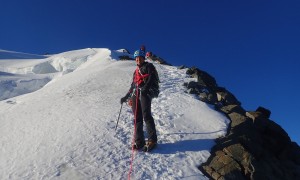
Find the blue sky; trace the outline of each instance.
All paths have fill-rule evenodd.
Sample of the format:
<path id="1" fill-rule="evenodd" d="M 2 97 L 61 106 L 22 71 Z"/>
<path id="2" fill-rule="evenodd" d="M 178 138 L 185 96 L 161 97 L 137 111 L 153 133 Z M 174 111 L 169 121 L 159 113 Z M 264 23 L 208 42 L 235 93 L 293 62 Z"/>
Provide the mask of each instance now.
<path id="1" fill-rule="evenodd" d="M 272 111 L 271 119 L 281 125 L 288 133 L 293 140 L 300 144 L 299 122 L 300 83 L 299 79 L 300 75 L 300 2 L 296 0 L 283 1 L 273 0 L 264 0 L 242 1 L 238 0 L 226 1 L 196 0 L 178 1 L 157 0 L 147 1 L 125 0 L 34 0 L 12 0 L 1 2 L 0 19 L 0 49 L 39 54 L 60 52 L 91 47 L 116 49 L 125 48 L 131 51 L 138 49 L 141 44 L 145 44 L 148 50 L 162 57 L 173 65 L 180 65 L 195 66 L 206 71 L 215 77 L 219 86 L 223 86 L 236 95 L 246 110 L 254 110 L 259 106 L 266 107 Z"/>

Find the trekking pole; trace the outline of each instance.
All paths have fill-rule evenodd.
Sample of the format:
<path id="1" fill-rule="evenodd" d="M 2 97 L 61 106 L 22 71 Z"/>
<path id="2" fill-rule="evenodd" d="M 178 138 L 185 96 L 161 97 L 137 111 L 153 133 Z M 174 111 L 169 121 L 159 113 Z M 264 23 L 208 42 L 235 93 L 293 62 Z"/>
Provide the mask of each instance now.
<path id="1" fill-rule="evenodd" d="M 116 131 L 118 124 L 121 112 L 123 103 L 121 105 L 120 111 L 118 116 L 117 123 L 115 128 L 115 132 Z"/>

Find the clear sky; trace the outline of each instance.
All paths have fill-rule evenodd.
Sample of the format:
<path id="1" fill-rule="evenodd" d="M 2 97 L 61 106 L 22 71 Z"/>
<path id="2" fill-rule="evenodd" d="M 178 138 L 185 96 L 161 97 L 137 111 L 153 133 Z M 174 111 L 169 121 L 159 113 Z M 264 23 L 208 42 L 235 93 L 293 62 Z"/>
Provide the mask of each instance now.
<path id="1" fill-rule="evenodd" d="M 154 0 L 148 1 L 126 0 L 26 0 L 1 0 L 0 19 L 0 49 L 39 54 L 50 53 L 58 53 L 66 51 L 91 47 L 115 49 L 125 48 L 133 52 L 143 43 L 148 50 L 162 57 L 173 65 L 180 65 L 195 66 L 206 71 L 215 77 L 219 86 L 223 86 L 236 95 L 246 110 L 255 110 L 259 105 L 272 110 L 271 118 L 285 129 L 293 140 L 300 144 L 299 122 L 300 84 L 300 1 L 296 0 L 281 1 L 277 0 L 258 0 L 248 1 L 234 0 L 230 1 L 218 0 L 214 1 L 210 0 Z"/>

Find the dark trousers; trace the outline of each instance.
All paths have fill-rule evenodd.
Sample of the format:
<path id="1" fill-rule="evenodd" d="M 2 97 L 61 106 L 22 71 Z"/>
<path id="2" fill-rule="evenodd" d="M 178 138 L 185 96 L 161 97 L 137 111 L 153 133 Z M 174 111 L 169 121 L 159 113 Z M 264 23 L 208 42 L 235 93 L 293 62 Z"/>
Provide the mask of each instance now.
<path id="1" fill-rule="evenodd" d="M 136 131 L 135 142 L 138 144 L 142 143 L 143 144 L 145 143 L 145 139 L 143 129 L 143 120 L 145 121 L 146 125 L 147 132 L 148 136 L 148 140 L 153 140 L 151 141 L 157 142 L 157 137 L 155 125 L 154 120 L 151 113 L 151 98 L 147 95 L 141 94 L 140 97 L 137 102 L 138 104 L 136 105 L 136 96 L 133 96 L 132 99 L 133 104 L 132 105 L 132 109 L 134 114 L 136 113 Z M 137 106 L 137 112 L 136 112 L 136 108 Z"/>

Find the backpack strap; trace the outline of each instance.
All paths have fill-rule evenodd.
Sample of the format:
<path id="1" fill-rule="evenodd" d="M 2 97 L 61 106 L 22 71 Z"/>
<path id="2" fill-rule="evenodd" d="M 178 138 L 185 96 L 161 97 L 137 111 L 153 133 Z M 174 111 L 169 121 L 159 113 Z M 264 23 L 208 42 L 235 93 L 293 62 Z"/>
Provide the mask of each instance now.
<path id="1" fill-rule="evenodd" d="M 135 71 L 135 75 L 134 80 L 135 84 L 138 84 L 139 85 L 144 82 L 145 78 L 146 78 L 150 75 L 148 74 L 143 75 L 138 67 L 137 67 Z"/>

